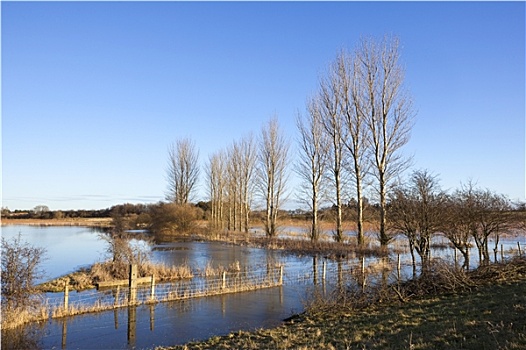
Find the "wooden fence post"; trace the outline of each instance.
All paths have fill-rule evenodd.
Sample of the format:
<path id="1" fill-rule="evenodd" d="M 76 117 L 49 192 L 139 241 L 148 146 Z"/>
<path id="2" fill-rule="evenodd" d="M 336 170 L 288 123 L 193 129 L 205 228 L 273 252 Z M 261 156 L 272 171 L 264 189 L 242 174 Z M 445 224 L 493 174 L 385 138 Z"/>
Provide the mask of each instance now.
<path id="1" fill-rule="evenodd" d="M 151 277 L 151 289 L 150 300 L 153 301 L 154 301 L 155 297 L 155 278 L 153 274 Z"/>
<path id="2" fill-rule="evenodd" d="M 325 282 L 326 278 L 326 260 L 324 260 L 323 263 L 322 279 L 323 282 Z"/>
<path id="3" fill-rule="evenodd" d="M 116 290 L 114 304 L 115 306 L 118 305 L 119 301 L 120 291 L 120 285 L 119 287 L 118 285 Z"/>
<path id="4" fill-rule="evenodd" d="M 279 285 L 283 285 L 283 265 L 280 265 L 280 272 L 279 281 Z"/>
<path id="5" fill-rule="evenodd" d="M 134 265 L 130 265 L 129 284 L 129 303 L 132 304 L 136 302 L 137 282 L 137 264 L 132 264 Z"/>
<path id="6" fill-rule="evenodd" d="M 223 271 L 222 274 L 222 284 L 221 289 L 225 289 L 226 287 L 226 271 Z"/>
<path id="7" fill-rule="evenodd" d="M 397 257 L 397 272 L 398 282 L 400 282 L 401 276 L 401 263 L 400 254 L 398 254 Z"/>
<path id="8" fill-rule="evenodd" d="M 362 292 L 366 291 L 365 290 L 366 284 L 365 265 L 365 257 L 362 257 L 361 269 L 362 281 Z"/>
<path id="9" fill-rule="evenodd" d="M 64 311 L 66 311 L 67 312 L 69 304 L 69 286 L 68 281 L 65 282 L 64 291 Z"/>
<path id="10" fill-rule="evenodd" d="M 67 321 L 64 317 L 63 319 L 62 328 L 62 349 L 66 349 L 67 339 Z"/>
<path id="11" fill-rule="evenodd" d="M 519 257 L 522 257 L 521 247 L 520 242 L 517 242 L 518 249 L 519 255 Z"/>
<path id="12" fill-rule="evenodd" d="M 504 262 L 504 255 L 503 248 L 503 244 L 501 244 L 501 262 Z"/>

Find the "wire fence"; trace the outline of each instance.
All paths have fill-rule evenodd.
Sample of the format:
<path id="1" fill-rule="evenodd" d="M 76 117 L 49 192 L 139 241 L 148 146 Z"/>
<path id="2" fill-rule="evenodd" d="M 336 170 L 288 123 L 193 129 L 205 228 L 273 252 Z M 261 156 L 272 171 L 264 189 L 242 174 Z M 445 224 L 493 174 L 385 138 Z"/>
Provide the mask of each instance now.
<path id="1" fill-rule="evenodd" d="M 64 293 L 59 294 L 60 297 L 48 297 L 45 302 L 52 317 L 60 317 L 74 315 L 89 312 L 94 312 L 117 308 L 125 306 L 171 301 L 247 291 L 278 286 L 283 284 L 283 266 L 275 266 L 261 270 L 229 272 L 222 272 L 215 276 L 205 277 L 196 277 L 189 280 L 182 280 L 166 283 L 155 284 L 154 277 L 150 283 L 144 286 L 133 286 L 131 282 L 128 286 L 121 286 L 117 285 L 112 287 L 75 293 L 70 293 L 66 285 Z"/>
<path id="2" fill-rule="evenodd" d="M 154 279 L 145 285 L 139 285 L 130 289 L 129 285 L 72 293 L 65 289 L 64 293 L 47 298 L 45 303 L 52 317 L 59 317 L 106 310 L 127 306 L 180 300 L 224 294 L 248 291 L 284 285 L 308 285 L 312 286 L 321 285 L 331 288 L 359 288 L 365 292 L 367 288 L 373 288 L 381 284 L 390 284 L 408 280 L 414 277 L 415 269 L 417 274 L 420 270 L 419 263 L 415 268 L 411 258 L 406 255 L 398 255 L 393 257 L 379 258 L 358 258 L 338 261 L 322 258 L 313 257 L 312 264 L 285 268 L 285 265 L 269 265 L 265 268 L 232 272 L 223 272 L 207 277 L 200 276 L 189 279 L 166 283 L 155 283 Z M 505 253 L 507 258 L 524 255 L 519 244 L 517 249 L 511 249 Z M 434 259 L 441 259 L 439 254 Z M 504 260 L 503 252 L 500 261 Z M 454 260 L 456 266 L 458 261 Z"/>
<path id="3" fill-rule="evenodd" d="M 350 289 L 358 288 L 365 292 L 370 288 L 374 289 L 379 286 L 395 284 L 407 281 L 419 275 L 422 270 L 420 259 L 417 255 L 415 263 L 409 254 L 391 254 L 390 256 L 381 258 L 373 257 L 367 257 L 355 258 L 337 261 L 323 258 L 314 258 L 310 267 L 302 270 L 287 270 L 284 279 L 284 284 L 307 285 L 322 285 L 337 288 L 344 287 Z M 456 250 L 447 248 L 433 254 L 429 261 L 440 262 L 454 266 L 459 269 L 464 268 L 462 257 L 456 254 Z M 505 262 L 516 257 L 524 257 L 526 249 L 518 243 L 514 246 L 510 245 L 505 251 L 501 244 L 499 253 L 487 263 Z M 470 269 L 475 268 L 480 264 L 478 257 L 472 252 Z"/>

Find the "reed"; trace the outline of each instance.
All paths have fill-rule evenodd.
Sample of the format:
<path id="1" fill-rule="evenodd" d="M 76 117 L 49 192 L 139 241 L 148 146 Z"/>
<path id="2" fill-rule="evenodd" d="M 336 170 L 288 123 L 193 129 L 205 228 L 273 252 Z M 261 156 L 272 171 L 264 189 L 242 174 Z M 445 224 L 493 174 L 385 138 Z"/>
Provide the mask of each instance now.
<path id="1" fill-rule="evenodd" d="M 62 306 L 54 306 L 50 308 L 48 312 L 51 314 L 51 318 L 59 318 L 69 316 L 73 316 L 86 313 L 91 313 L 109 310 L 121 307 L 128 306 L 128 303 L 124 301 L 121 301 L 117 303 L 107 302 L 103 302 L 97 299 L 93 304 L 89 305 L 76 304 L 68 306 L 67 309 Z"/>
<path id="2" fill-rule="evenodd" d="M 75 272 L 41 284 L 37 287 L 40 292 L 62 292 L 64 288 L 66 282 L 72 290 L 83 291 L 81 290 L 93 289 L 98 282 L 104 282 L 128 278 L 129 270 L 129 265 L 121 264 L 108 261 L 93 264 L 90 268 L 84 268 Z M 191 267 L 187 264 L 176 266 L 167 266 L 166 264 L 154 263 L 147 261 L 139 265 L 139 272 L 140 276 L 149 276 L 154 275 L 157 281 L 169 281 L 193 278 L 193 273 Z"/>
<path id="3" fill-rule="evenodd" d="M 321 255 L 330 258 L 353 258 L 357 256 L 364 256 L 385 257 L 389 254 L 388 249 L 369 243 L 360 246 L 354 243 L 337 242 L 324 240 L 315 241 L 290 239 L 270 238 L 262 237 L 264 238 L 252 238 L 252 245 L 269 249 L 276 249 L 283 250 L 300 255 Z"/>
<path id="4" fill-rule="evenodd" d="M 43 304 L 42 305 L 34 306 L 23 308 L 19 308 L 12 310 L 7 310 L 2 307 L 1 329 L 11 329 L 16 328 L 24 324 L 31 322 L 36 322 L 48 320 L 49 316 L 48 309 L 47 305 Z"/>

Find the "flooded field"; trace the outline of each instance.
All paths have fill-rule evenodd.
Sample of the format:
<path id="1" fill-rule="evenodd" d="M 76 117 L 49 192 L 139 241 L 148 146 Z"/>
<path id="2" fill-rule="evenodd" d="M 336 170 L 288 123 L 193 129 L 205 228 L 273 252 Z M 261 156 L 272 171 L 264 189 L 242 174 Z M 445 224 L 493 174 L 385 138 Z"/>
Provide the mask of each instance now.
<path id="1" fill-rule="evenodd" d="M 231 245 L 218 242 L 172 242 L 152 245 L 151 260 L 172 265 L 188 264 L 195 272 L 209 265 L 227 267 L 236 262 L 241 268 L 263 269 L 270 264 L 284 265 L 284 285 L 254 291 L 122 308 L 114 310 L 57 319 L 51 319 L 38 325 L 34 324 L 9 332 L 2 331 L 2 348 L 61 348 L 65 349 L 82 348 L 138 348 L 152 348 L 159 345 L 182 344 L 192 340 L 204 339 L 238 330 L 247 330 L 278 325 L 283 319 L 303 310 L 304 305 L 315 285 L 332 285 L 340 281 L 342 272 L 348 274 L 359 268 L 361 262 L 356 259 L 350 259 L 338 262 L 309 256 L 298 257 L 280 251 Z M 57 277 L 106 258 L 106 242 L 100 239 L 97 229 L 78 227 L 50 227 L 4 226 L 1 233 L 5 239 L 21 233 L 24 240 L 47 249 L 47 259 L 43 267 L 47 278 Z M 500 240 L 506 253 L 517 248 L 517 242 L 526 246 L 526 239 L 523 235 Z M 454 257 L 454 251 L 448 248 L 442 237 L 436 237 L 438 243 L 447 247 L 433 251 L 433 256 L 438 256 L 451 261 Z M 411 274 L 409 254 L 401 254 L 401 278 L 409 278 Z M 51 302 L 62 298 L 62 293 L 49 293 L 45 295 Z M 379 263 L 376 258 L 367 258 L 365 262 L 370 269 Z M 72 300 L 80 298 L 87 292 L 70 293 Z M 403 251 L 404 241 L 399 240 L 397 249 Z M 471 262 L 475 267 L 477 255 L 474 250 Z M 398 257 L 392 255 L 389 260 L 394 264 Z"/>

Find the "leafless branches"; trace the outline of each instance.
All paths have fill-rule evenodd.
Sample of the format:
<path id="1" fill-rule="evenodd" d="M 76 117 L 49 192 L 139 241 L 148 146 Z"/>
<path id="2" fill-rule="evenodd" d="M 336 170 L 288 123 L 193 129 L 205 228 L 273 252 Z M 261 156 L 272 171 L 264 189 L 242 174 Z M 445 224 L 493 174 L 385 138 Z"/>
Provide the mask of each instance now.
<path id="1" fill-rule="evenodd" d="M 268 123 L 264 125 L 261 131 L 261 138 L 259 144 L 259 182 L 259 187 L 266 206 L 265 227 L 265 231 L 268 237 L 275 237 L 277 234 L 277 217 L 279 209 L 283 202 L 285 197 L 285 187 L 288 175 L 287 175 L 289 156 L 289 144 L 280 130 L 277 119 L 273 118 Z"/>
<path id="2" fill-rule="evenodd" d="M 317 241 L 320 234 L 320 230 L 318 220 L 318 214 L 319 204 L 324 198 L 326 186 L 325 182 L 327 163 L 329 155 L 329 141 L 326 134 L 323 129 L 319 105 L 316 100 L 311 100 L 308 106 L 307 114 L 303 117 L 298 114 L 297 121 L 297 125 L 299 132 L 299 155 L 295 170 L 301 179 L 303 184 L 300 194 L 301 198 L 306 200 L 312 212 L 312 216 L 310 232 L 310 237 L 312 241 Z"/>
<path id="3" fill-rule="evenodd" d="M 1 292 L 2 310 L 4 314 L 12 315 L 13 312 L 25 312 L 29 308 L 33 306 L 33 294 L 36 290 L 34 284 L 37 279 L 41 277 L 43 273 L 40 269 L 40 265 L 43 260 L 45 252 L 45 248 L 35 247 L 23 241 L 20 234 L 10 240 L 6 240 L 3 236 L 1 240 L 2 247 L 1 252 Z"/>
<path id="4" fill-rule="evenodd" d="M 340 93 L 341 83 L 342 77 L 340 77 L 337 64 L 330 67 L 327 77 L 320 80 L 320 89 L 318 98 L 319 112 L 321 116 L 321 122 L 328 139 L 330 158 L 330 165 L 328 169 L 333 186 L 334 196 L 334 204 L 336 211 L 336 231 L 334 237 L 337 242 L 343 241 L 342 216 L 343 196 L 345 177 L 344 171 L 345 149 L 342 141 L 346 136 L 344 135 L 345 131 L 341 114 Z"/>
<path id="5" fill-rule="evenodd" d="M 209 197 L 211 205 L 211 211 L 210 220 L 212 228 L 217 229 L 222 229 L 224 220 L 224 205 L 226 194 L 226 186 L 227 182 L 226 173 L 226 156 L 224 152 L 220 151 L 210 156 L 208 165 L 206 169 Z"/>
<path id="6" fill-rule="evenodd" d="M 167 189 L 166 199 L 177 204 L 186 204 L 190 202 L 194 193 L 199 176 L 200 171 L 198 161 L 199 157 L 199 153 L 194 144 L 191 140 L 186 138 L 179 140 L 169 148 L 169 160 L 167 172 L 168 190 Z"/>
<path id="7" fill-rule="evenodd" d="M 255 184 L 255 177 L 257 154 L 256 144 L 252 135 L 250 135 L 240 140 L 233 143 L 229 148 L 224 151 L 218 152 L 210 157 L 206 172 L 208 180 L 209 197 L 211 202 L 211 219 L 212 227 L 216 229 L 223 229 L 243 231 L 248 232 L 249 226 L 249 219 Z"/>
<path id="8" fill-rule="evenodd" d="M 409 246 L 413 264 L 413 275 L 416 275 L 416 263 L 414 255 L 415 250 L 419 254 L 423 271 L 426 271 L 429 266 L 431 241 L 433 235 L 441 230 L 444 225 L 443 221 L 444 219 L 443 215 L 445 211 L 446 195 L 440 188 L 437 178 L 431 174 L 426 170 L 413 172 L 409 184 L 400 186 L 394 190 L 391 197 L 390 206 L 389 217 L 392 228 L 403 233 L 408 238 Z"/>
<path id="9" fill-rule="evenodd" d="M 403 157 L 399 150 L 408 142 L 412 125 L 413 112 L 412 107 L 412 101 L 403 87 L 404 73 L 399 61 L 398 39 L 392 39 L 387 37 L 380 43 L 370 39 L 363 39 L 356 53 L 355 93 L 354 95 L 357 112 L 365 118 L 368 129 L 368 142 L 371 154 L 370 159 L 380 203 L 380 244 L 386 246 L 390 239 L 386 230 L 387 193 L 393 179 L 408 167 L 408 159 Z"/>

